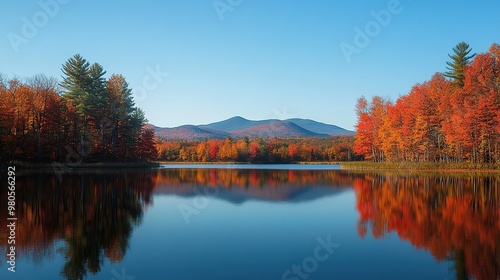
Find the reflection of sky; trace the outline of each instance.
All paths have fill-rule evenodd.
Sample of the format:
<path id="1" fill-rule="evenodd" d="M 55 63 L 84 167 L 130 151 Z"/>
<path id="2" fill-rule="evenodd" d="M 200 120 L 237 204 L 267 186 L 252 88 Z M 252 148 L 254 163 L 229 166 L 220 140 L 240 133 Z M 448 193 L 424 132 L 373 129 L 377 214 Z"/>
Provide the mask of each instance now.
<path id="1" fill-rule="evenodd" d="M 317 271 L 312 274 L 310 279 L 373 279 L 373 275 L 379 275 L 385 279 L 443 279 L 448 277 L 448 263 L 438 264 L 426 251 L 414 249 L 408 242 L 401 242 L 395 234 L 389 234 L 383 239 L 375 239 L 369 234 L 361 241 L 356 228 L 358 214 L 355 208 L 355 193 L 350 190 L 334 196 L 330 196 L 309 202 L 292 204 L 251 201 L 241 205 L 237 205 L 209 197 L 208 203 L 198 214 L 190 216 L 190 225 L 186 224 L 179 210 L 179 205 L 194 206 L 193 197 L 187 198 L 172 196 L 155 197 L 155 205 L 146 213 L 142 226 L 136 229 L 131 241 L 131 250 L 127 253 L 124 262 L 114 266 L 127 268 L 127 273 L 148 279 L 281 279 L 282 273 L 294 264 L 301 264 L 305 257 L 312 256 L 317 244 L 317 237 L 325 239 L 331 234 L 331 241 L 342 245 L 324 262 L 320 262 Z"/>

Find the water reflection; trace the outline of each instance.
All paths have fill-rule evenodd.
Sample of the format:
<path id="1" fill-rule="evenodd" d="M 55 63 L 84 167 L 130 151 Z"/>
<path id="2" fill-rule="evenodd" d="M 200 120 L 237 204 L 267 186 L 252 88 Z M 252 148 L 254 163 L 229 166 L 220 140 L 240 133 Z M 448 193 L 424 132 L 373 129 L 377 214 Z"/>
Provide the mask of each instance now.
<path id="1" fill-rule="evenodd" d="M 454 260 L 453 268 L 456 279 L 500 279 L 500 201 L 499 182 L 498 178 L 487 176 L 438 176 L 417 174 L 404 176 L 398 175 L 362 174 L 355 177 L 353 185 L 356 192 L 357 206 L 360 216 L 358 228 L 360 236 L 364 237 L 369 229 L 376 238 L 380 238 L 389 232 L 396 232 L 401 239 L 409 241 L 414 247 L 427 249 L 438 260 Z"/>
<path id="2" fill-rule="evenodd" d="M 407 175 L 360 173 L 337 170 L 293 170 L 205 169 L 162 169 L 137 171 L 81 172 L 65 175 L 61 183 L 54 174 L 35 173 L 22 175 L 17 178 L 17 215 L 19 224 L 16 239 L 18 253 L 21 259 L 31 259 L 34 264 L 60 256 L 65 258 L 58 275 L 65 279 L 82 279 L 99 273 L 108 261 L 112 263 L 121 262 L 127 254 L 135 254 L 129 244 L 134 228 L 141 224 L 146 209 L 153 205 L 153 196 L 161 195 L 186 197 L 199 195 L 197 188 L 218 188 L 217 196 L 212 198 L 239 205 L 251 200 L 291 204 L 301 202 L 313 202 L 321 198 L 354 189 L 359 221 L 352 220 L 353 230 L 358 223 L 359 237 L 364 238 L 370 233 L 377 238 L 383 238 L 388 232 L 396 232 L 400 239 L 409 241 L 415 248 L 428 250 L 438 261 L 452 260 L 454 264 L 452 268 L 457 279 L 498 279 L 500 275 L 500 187 L 498 178 L 489 176 L 455 175 L 442 176 L 421 174 Z M 7 238 L 0 238 L 0 251 L 3 256 L 7 246 Z M 0 201 L 6 201 L 6 182 L 2 182 Z M 7 216 L 6 207 L 0 207 L 0 219 L 4 222 Z M 0 227 L 0 236 L 6 236 L 6 227 Z M 352 264 L 362 268 L 362 263 Z"/>
<path id="3" fill-rule="evenodd" d="M 297 202 L 319 198 L 325 195 L 336 193 L 352 185 L 353 178 L 346 173 L 335 170 L 260 170 L 238 169 L 175 169 L 171 170 L 159 170 L 156 175 L 155 194 L 171 194 L 189 196 L 197 195 L 197 189 L 205 187 L 218 188 L 217 197 L 233 203 L 242 203 L 249 200 L 282 201 L 287 202 Z"/>
<path id="4" fill-rule="evenodd" d="M 150 172 L 130 174 L 91 174 L 85 173 L 65 176 L 63 181 L 59 182 L 56 176 L 43 174 L 33 174 L 29 176 L 19 176 L 16 181 L 17 189 L 16 197 L 18 225 L 16 237 L 16 246 L 19 258 L 31 258 L 34 263 L 41 263 L 42 259 L 53 256 L 57 241 L 63 241 L 63 246 L 56 251 L 64 256 L 65 262 L 59 274 L 66 279 L 82 279 L 89 273 L 95 274 L 101 270 L 104 258 L 108 258 L 112 262 L 118 262 L 122 260 L 128 247 L 128 243 L 133 226 L 140 224 L 144 211 L 144 206 L 151 202 L 154 185 L 154 178 Z M 0 219 L 4 221 L 7 215 L 5 206 L 0 209 Z M 1 201 L 8 201 L 3 190 L 0 196 Z M 2 239 L 0 245 L 7 246 L 6 239 Z M 0 234 L 6 234 L 5 227 L 1 227 Z"/>

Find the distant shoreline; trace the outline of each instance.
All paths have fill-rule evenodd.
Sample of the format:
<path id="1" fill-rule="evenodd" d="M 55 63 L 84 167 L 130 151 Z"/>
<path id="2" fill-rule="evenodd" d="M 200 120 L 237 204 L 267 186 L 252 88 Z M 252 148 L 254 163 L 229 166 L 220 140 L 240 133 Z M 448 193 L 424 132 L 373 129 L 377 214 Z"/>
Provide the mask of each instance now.
<path id="1" fill-rule="evenodd" d="M 339 162 L 303 162 L 281 163 L 261 163 L 239 162 L 188 162 L 166 161 L 153 161 L 151 162 L 107 162 L 85 163 L 74 164 L 70 163 L 65 164 L 57 162 L 47 163 L 18 162 L 6 163 L 4 162 L 0 163 L 0 167 L 14 166 L 25 169 L 52 169 L 56 170 L 60 169 L 71 170 L 89 169 L 93 168 L 112 169 L 118 169 L 157 168 L 164 165 L 247 165 L 308 165 L 340 165 L 341 170 L 376 170 L 399 171 L 425 171 L 448 172 L 500 172 L 500 164 L 462 163 L 440 163 L 428 162 L 424 163 L 410 162 L 373 162 L 361 161 Z"/>
<path id="2" fill-rule="evenodd" d="M 49 162 L 13 162 L 9 163 L 1 162 L 0 166 L 4 167 L 9 166 L 14 166 L 22 168 L 35 169 L 50 169 L 54 168 L 77 169 L 100 168 L 139 168 L 158 167 L 162 165 L 191 165 L 195 164 L 204 165 L 225 165 L 229 164 L 240 165 L 276 165 L 280 164 L 299 165 L 303 164 L 316 165 L 324 164 L 327 165 L 339 165 L 339 162 L 303 162 L 281 163 L 262 163 L 240 162 L 188 162 L 166 161 L 152 161 L 150 162 L 107 162 L 71 163 Z"/>

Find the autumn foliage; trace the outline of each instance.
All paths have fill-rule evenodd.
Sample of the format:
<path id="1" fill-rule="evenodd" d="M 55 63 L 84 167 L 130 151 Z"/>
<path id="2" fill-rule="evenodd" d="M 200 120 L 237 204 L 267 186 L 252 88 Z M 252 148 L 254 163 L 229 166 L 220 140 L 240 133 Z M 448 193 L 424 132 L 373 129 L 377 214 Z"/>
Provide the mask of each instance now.
<path id="1" fill-rule="evenodd" d="M 217 139 L 210 139 L 203 141 L 172 141 L 157 139 L 157 147 L 159 159 L 167 161 L 194 162 L 240 162 L 263 163 L 285 163 L 301 161 L 313 162 L 316 161 L 346 161 L 360 159 L 353 154 L 352 148 L 354 140 L 352 136 L 337 136 L 339 137 L 321 138 L 302 138 L 288 139 L 278 138 L 238 139 L 226 138 L 225 140 Z"/>
<path id="2" fill-rule="evenodd" d="M 437 72 L 430 81 L 415 85 L 407 95 L 402 96 L 393 102 L 378 96 L 373 97 L 370 102 L 363 97 L 359 99 L 356 107 L 358 119 L 355 138 L 354 152 L 368 160 L 378 161 L 451 162 L 498 163 L 500 160 L 500 46 L 494 43 L 487 53 L 479 54 L 465 67 L 463 87 L 458 86 Z"/>
<path id="3" fill-rule="evenodd" d="M 105 72 L 99 64 L 90 65 L 86 60 L 77 55 L 63 65 L 64 80 L 60 83 L 54 78 L 39 75 L 23 80 L 16 78 L 8 79 L 0 75 L 0 162 L 19 161 L 42 162 L 69 162 L 73 163 L 103 161 L 144 161 L 153 159 L 157 157 L 154 139 L 154 131 L 147 127 L 147 121 L 142 110 L 135 107 L 128 84 L 122 75 L 111 75 L 108 79 L 104 78 Z"/>

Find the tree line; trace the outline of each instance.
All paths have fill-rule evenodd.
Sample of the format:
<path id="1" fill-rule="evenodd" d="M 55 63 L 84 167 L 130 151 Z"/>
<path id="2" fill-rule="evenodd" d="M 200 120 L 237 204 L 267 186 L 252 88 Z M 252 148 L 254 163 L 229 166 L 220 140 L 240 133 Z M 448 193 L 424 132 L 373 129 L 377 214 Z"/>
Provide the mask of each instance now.
<path id="1" fill-rule="evenodd" d="M 497 163 L 500 159 L 500 47 L 496 42 L 491 46 L 488 52 L 480 54 L 471 54 L 471 49 L 468 44 L 462 42 L 455 47 L 448 63 L 448 72 L 435 74 L 430 81 L 415 85 L 408 94 L 400 97 L 394 102 L 375 95 L 370 102 L 364 97 L 359 98 L 356 106 L 357 120 L 354 148 L 354 152 L 368 160 L 377 161 L 450 162 Z"/>
<path id="2" fill-rule="evenodd" d="M 318 161 L 346 161 L 360 159 L 354 155 L 352 148 L 354 140 L 353 136 L 336 136 L 338 137 L 320 138 L 302 138 L 288 139 L 280 138 L 234 139 L 230 138 L 222 139 L 209 139 L 201 141 L 173 141 L 158 139 L 157 147 L 159 159 L 167 161 L 194 162 L 239 162 L 262 163 L 285 163 L 305 161 L 309 162 Z"/>
<path id="3" fill-rule="evenodd" d="M 0 75 L 0 162 L 17 161 L 64 161 L 70 159 L 74 162 L 151 160 L 156 158 L 156 150 L 153 130 L 148 128 L 144 112 L 135 106 L 130 87 L 122 75 L 114 74 L 105 79 L 106 72 L 100 64 L 91 64 L 78 54 L 65 62 L 62 67 L 63 79 L 59 84 L 56 78 L 49 78 L 43 75 L 37 75 L 22 81 L 17 78 L 8 79 Z"/>

